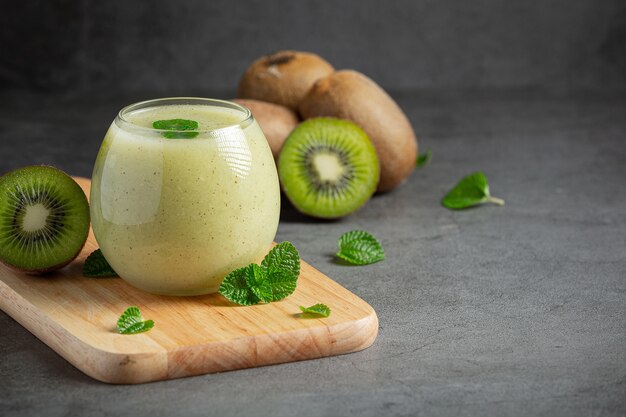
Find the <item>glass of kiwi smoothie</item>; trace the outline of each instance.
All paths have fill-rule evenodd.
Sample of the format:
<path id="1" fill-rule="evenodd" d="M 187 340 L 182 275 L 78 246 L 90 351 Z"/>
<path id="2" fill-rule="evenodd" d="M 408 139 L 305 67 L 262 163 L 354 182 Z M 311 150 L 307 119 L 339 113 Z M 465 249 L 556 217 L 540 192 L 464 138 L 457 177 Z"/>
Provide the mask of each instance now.
<path id="1" fill-rule="evenodd" d="M 261 258 L 268 249 L 276 233 L 280 209 L 280 195 L 277 172 L 271 152 L 263 133 L 248 109 L 232 102 L 200 98 L 164 98 L 136 103 L 122 109 L 111 125 L 103 141 L 94 167 L 91 192 L 91 215 L 93 231 L 104 256 L 116 272 L 131 285 L 153 293 L 167 295 L 200 295 L 217 291 L 226 274 Z"/>

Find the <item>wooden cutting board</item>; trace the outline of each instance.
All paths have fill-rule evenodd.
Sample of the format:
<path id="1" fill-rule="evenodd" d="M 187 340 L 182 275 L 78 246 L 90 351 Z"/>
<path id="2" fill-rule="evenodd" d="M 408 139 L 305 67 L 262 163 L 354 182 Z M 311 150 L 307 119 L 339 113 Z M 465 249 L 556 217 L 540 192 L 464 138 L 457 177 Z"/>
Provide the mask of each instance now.
<path id="1" fill-rule="evenodd" d="M 0 308 L 84 373 L 98 380 L 110 383 L 139 383 L 337 355 L 365 349 L 374 342 L 378 331 L 378 320 L 375 312 L 367 303 L 308 264 L 303 261 L 296 291 L 286 299 L 269 304 L 244 307 L 233 305 L 218 294 L 189 297 L 170 297 L 153 295 L 134 288 L 118 278 L 95 279 L 83 277 L 81 271 L 85 257 L 98 247 L 91 230 L 88 240 L 79 257 L 67 267 L 50 275 L 34 276 L 18 273 L 0 264 Z M 145 319 L 155 320 L 155 326 L 150 332 L 134 335 L 121 335 L 116 332 L 116 321 L 123 311 L 130 305 L 139 306 Z M 299 305 L 308 306 L 319 302 L 327 304 L 333 311 L 327 319 L 305 319 L 299 317 Z M 78 182 L 89 196 L 89 180 L 77 178 Z"/>

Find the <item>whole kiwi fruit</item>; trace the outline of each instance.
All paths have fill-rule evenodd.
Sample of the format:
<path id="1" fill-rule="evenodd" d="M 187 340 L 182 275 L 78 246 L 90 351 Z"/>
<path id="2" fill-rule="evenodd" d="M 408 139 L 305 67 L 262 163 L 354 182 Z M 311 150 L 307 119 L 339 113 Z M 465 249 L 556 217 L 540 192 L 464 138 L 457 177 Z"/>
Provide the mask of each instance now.
<path id="1" fill-rule="evenodd" d="M 299 122 L 297 114 L 291 109 L 281 105 L 252 99 L 233 99 L 233 101 L 246 107 L 250 110 L 264 133 L 276 162 L 278 159 L 279 153 L 289 133 L 296 127 Z"/>
<path id="2" fill-rule="evenodd" d="M 301 115 L 306 119 L 316 117 L 333 117 L 350 120 L 360 126 L 370 138 L 377 152 L 381 167 L 380 182 L 377 190 L 382 192 L 391 190 L 401 184 L 414 171 L 418 150 L 417 139 L 408 118 L 392 98 L 377 84 L 365 75 L 353 70 L 341 70 L 317 80 L 300 104 L 299 109 Z"/>
<path id="3" fill-rule="evenodd" d="M 289 50 L 284 50 L 259 58 L 250 65 L 244 73 L 239 83 L 237 97 L 260 100 L 282 105 L 297 111 L 299 103 L 307 93 L 315 81 L 332 73 L 334 69 L 332 65 L 319 56 L 313 53 Z"/>
<path id="4" fill-rule="evenodd" d="M 80 186 L 68 175 L 56 168 L 48 166 L 30 166 L 18 169 L 0 177 L 0 261 L 17 270 L 29 273 L 42 273 L 58 269 L 68 264 L 79 254 L 87 239 L 90 221 L 89 208 L 86 196 Z"/>

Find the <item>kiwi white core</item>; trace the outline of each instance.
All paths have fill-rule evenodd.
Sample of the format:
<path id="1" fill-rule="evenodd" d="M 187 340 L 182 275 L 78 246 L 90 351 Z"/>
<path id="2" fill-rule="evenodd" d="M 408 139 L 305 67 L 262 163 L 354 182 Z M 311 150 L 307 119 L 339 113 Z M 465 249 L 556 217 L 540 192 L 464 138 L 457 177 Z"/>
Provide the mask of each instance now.
<path id="1" fill-rule="evenodd" d="M 339 180 L 343 175 L 345 171 L 345 167 L 343 165 L 339 156 L 333 153 L 318 153 L 313 158 L 313 167 L 320 181 L 325 182 L 333 182 Z"/>
<path id="2" fill-rule="evenodd" d="M 47 219 L 50 214 L 50 210 L 46 208 L 43 204 L 39 203 L 27 207 L 23 219 L 22 229 L 27 232 L 32 232 L 40 230 L 45 228 L 47 221 Z"/>

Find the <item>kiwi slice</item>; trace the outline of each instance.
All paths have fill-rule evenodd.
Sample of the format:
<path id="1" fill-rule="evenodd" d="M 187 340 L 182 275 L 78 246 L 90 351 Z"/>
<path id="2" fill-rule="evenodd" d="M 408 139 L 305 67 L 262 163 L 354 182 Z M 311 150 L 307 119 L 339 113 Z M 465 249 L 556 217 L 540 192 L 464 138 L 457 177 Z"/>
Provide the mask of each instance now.
<path id="1" fill-rule="evenodd" d="M 84 193 L 78 184 L 69 176 L 56 168 L 48 166 L 31 166 L 19 169 L 0 177 L 0 260 L 5 264 L 18 270 L 30 273 L 43 273 L 63 267 L 74 259 L 83 247 L 88 235 L 90 219 L 88 202 Z"/>
<path id="2" fill-rule="evenodd" d="M 291 202 L 299 211 L 315 217 L 331 219 L 343 217 L 357 210 L 370 198 L 376 189 L 380 175 L 379 161 L 373 145 L 365 132 L 357 125 L 346 120 L 327 118 L 313 118 L 302 123 L 291 132 L 281 150 L 278 165 L 279 176 L 283 190 Z"/>

